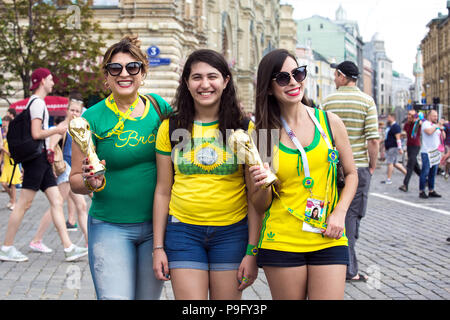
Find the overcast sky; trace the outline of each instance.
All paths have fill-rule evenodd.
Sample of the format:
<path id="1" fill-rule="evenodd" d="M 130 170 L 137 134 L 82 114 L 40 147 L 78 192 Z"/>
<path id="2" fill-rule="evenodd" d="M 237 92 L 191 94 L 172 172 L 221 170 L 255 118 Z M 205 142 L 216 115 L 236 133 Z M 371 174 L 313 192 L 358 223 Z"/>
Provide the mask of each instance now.
<path id="1" fill-rule="evenodd" d="M 294 19 L 301 19 L 308 18 L 314 15 L 319 15 L 334 20 L 336 11 L 341 3 L 346 12 L 348 20 L 354 20 L 358 22 L 360 32 L 365 42 L 369 42 L 377 31 L 385 42 L 386 55 L 393 61 L 393 69 L 413 79 L 412 69 L 418 46 L 429 30 L 426 26 L 433 18 L 437 17 L 439 12 L 446 15 L 448 12 L 446 6 L 447 0 L 307 0 L 281 0 L 282 4 L 291 4 L 294 8 Z"/>

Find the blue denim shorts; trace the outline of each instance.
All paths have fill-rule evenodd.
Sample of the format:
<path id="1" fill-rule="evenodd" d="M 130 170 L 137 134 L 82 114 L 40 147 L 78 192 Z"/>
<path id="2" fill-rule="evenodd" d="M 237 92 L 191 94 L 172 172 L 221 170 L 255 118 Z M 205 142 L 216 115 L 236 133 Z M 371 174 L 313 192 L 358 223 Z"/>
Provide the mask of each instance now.
<path id="1" fill-rule="evenodd" d="M 349 254 L 347 246 L 335 246 L 328 248 L 311 252 L 288 252 L 265 249 L 260 249 L 257 258 L 257 263 L 259 267 L 269 266 L 276 267 L 297 267 L 307 265 L 331 265 L 340 264 L 349 265 Z"/>
<path id="2" fill-rule="evenodd" d="M 170 269 L 178 268 L 217 271 L 237 270 L 242 260 L 245 255 L 248 241 L 248 226 L 246 218 L 234 224 L 226 226 L 202 226 L 183 223 L 174 217 L 169 215 L 165 238 L 165 249 L 168 259 Z"/>

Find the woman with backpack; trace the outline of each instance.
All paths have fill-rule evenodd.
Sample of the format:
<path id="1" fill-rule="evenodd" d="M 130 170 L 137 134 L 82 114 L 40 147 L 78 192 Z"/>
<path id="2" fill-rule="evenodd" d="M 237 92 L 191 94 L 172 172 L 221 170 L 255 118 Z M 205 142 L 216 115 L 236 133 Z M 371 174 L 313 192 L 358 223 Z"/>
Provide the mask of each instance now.
<path id="1" fill-rule="evenodd" d="M 158 132 L 156 148 L 157 170 L 158 170 L 154 204 L 154 273 L 158 280 L 171 280 L 175 299 L 231 299 L 240 299 L 243 290 L 253 283 L 257 276 L 256 255 L 256 246 L 259 237 L 260 217 L 247 201 L 246 182 L 248 178 L 247 169 L 241 164 L 236 163 L 234 155 L 226 146 L 226 129 L 249 129 L 244 123 L 249 123 L 251 129 L 253 124 L 245 121 L 239 106 L 231 73 L 227 63 L 223 56 L 212 50 L 202 49 L 192 53 L 186 61 L 174 102 L 176 112 L 163 122 Z M 170 138 L 182 134 L 184 148 L 173 145 Z"/>

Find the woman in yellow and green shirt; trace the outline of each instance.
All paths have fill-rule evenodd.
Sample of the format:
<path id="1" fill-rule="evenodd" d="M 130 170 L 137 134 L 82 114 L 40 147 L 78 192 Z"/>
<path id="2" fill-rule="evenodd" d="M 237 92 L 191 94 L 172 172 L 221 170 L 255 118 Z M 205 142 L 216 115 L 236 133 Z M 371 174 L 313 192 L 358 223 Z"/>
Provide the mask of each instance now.
<path id="1" fill-rule="evenodd" d="M 253 283 L 257 276 L 255 250 L 259 237 L 261 218 L 247 201 L 246 182 L 250 179 L 244 165 L 237 162 L 234 154 L 225 144 L 228 129 L 252 129 L 252 123 L 245 122 L 239 107 L 231 73 L 227 63 L 222 55 L 212 50 L 203 49 L 193 52 L 186 61 L 177 93 L 173 105 L 176 112 L 161 124 L 156 140 L 157 182 L 154 201 L 154 272 L 157 279 L 168 281 L 170 276 L 175 299 L 240 299 L 244 289 Z M 183 138 L 176 146 L 170 141 L 179 136 Z"/>
<path id="2" fill-rule="evenodd" d="M 279 129 L 279 140 L 268 150 L 273 150 L 272 159 L 272 168 L 279 180 L 274 188 L 261 189 L 267 176 L 266 169 L 254 166 L 249 169 L 256 190 L 251 194 L 251 198 L 258 212 L 265 212 L 259 245 L 258 265 L 264 269 L 273 299 L 342 299 L 344 295 L 346 268 L 348 261 L 348 250 L 344 227 L 346 212 L 356 191 L 357 175 L 346 130 L 341 120 L 333 114 L 326 116 L 324 112 L 305 105 L 304 94 L 306 71 L 306 66 L 298 66 L 295 57 L 286 50 L 278 49 L 267 54 L 259 64 L 257 80 L 256 105 L 256 129 L 258 134 L 262 129 Z M 345 186 L 339 197 L 336 185 L 337 158 L 342 162 L 345 175 Z M 318 220 L 311 216 L 313 211 L 319 211 Z M 333 133 L 337 151 L 333 147 L 331 132 Z"/>

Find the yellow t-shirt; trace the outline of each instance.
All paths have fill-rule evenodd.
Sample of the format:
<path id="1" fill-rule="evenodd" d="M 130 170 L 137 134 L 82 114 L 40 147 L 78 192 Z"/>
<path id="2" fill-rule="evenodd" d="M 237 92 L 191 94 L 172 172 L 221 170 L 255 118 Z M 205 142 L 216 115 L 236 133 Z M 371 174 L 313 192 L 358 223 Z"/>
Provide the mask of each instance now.
<path id="1" fill-rule="evenodd" d="M 228 147 L 224 147 L 221 139 L 217 139 L 218 129 L 218 121 L 208 123 L 193 122 L 192 145 L 181 150 L 175 147 L 174 158 L 174 180 L 169 207 L 169 214 L 174 216 L 183 223 L 198 225 L 224 226 L 233 224 L 243 219 L 247 214 L 247 197 L 243 169 L 243 165 L 238 163 L 235 156 Z M 161 125 L 158 132 L 156 144 L 156 152 L 170 157 L 172 149 L 169 136 L 169 120 L 164 120 Z M 251 122 L 248 129 L 254 128 Z"/>
<path id="2" fill-rule="evenodd" d="M 3 162 L 4 163 L 3 170 L 0 177 L 0 182 L 7 183 L 9 184 L 13 172 L 13 168 L 14 166 L 13 161 L 8 154 L 4 153 Z M 16 166 L 16 167 L 12 181 L 12 185 L 22 184 L 22 177 L 21 172 L 19 166 Z M 6 137 L 3 141 L 4 148 L 9 151 L 8 143 Z"/>
<path id="3" fill-rule="evenodd" d="M 271 207 L 266 211 L 261 232 L 259 248 L 292 252 L 311 252 L 334 246 L 348 245 L 348 239 L 344 236 L 337 240 L 326 237 L 319 233 L 303 231 L 303 222 L 290 213 L 277 197 L 274 197 Z M 288 148 L 280 142 L 279 149 L 275 145 L 273 158 L 274 164 L 274 170 L 281 183 L 279 194 L 284 204 L 295 211 L 304 213 L 307 201 L 311 196 L 310 192 L 302 185 L 304 175 L 300 153 L 297 149 Z M 314 141 L 308 146 L 304 148 L 306 152 L 311 176 L 314 180 L 312 191 L 315 199 L 324 201 L 329 167 L 328 156 L 328 146 L 316 127 Z M 328 128 L 323 112 L 316 109 L 315 115 L 319 120 L 322 127 L 327 133 L 328 139 L 329 135 Z M 337 200 L 337 190 L 334 182 L 329 189 L 328 200 L 333 205 Z M 329 215 L 333 208 L 329 208 L 328 215 Z"/>

